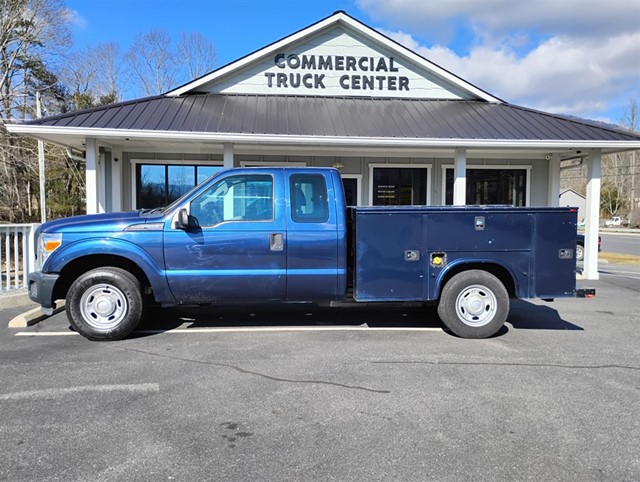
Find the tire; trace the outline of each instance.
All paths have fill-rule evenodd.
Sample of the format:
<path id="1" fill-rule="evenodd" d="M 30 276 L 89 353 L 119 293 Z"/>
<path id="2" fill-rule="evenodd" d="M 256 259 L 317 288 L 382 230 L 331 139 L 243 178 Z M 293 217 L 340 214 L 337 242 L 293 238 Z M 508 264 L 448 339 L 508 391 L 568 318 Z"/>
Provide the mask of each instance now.
<path id="1" fill-rule="evenodd" d="M 92 270 L 85 273 L 75 280 L 69 289 L 66 299 L 66 309 L 69 322 L 76 331 L 89 340 L 100 341 L 118 340 L 127 337 L 138 325 L 144 314 L 145 304 L 139 281 L 134 275 L 122 269 L 113 267 L 106 267 Z"/>
<path id="2" fill-rule="evenodd" d="M 470 270 L 454 275 L 446 284 L 442 292 L 438 307 L 438 313 L 445 327 L 459 337 L 477 339 L 490 337 L 500 330 L 506 320 L 509 310 L 509 295 L 503 283 L 495 276 L 485 271 L 479 270 Z"/>
<path id="3" fill-rule="evenodd" d="M 584 248 L 581 244 L 577 244 L 576 247 L 576 260 L 579 261 L 583 261 L 584 257 Z"/>

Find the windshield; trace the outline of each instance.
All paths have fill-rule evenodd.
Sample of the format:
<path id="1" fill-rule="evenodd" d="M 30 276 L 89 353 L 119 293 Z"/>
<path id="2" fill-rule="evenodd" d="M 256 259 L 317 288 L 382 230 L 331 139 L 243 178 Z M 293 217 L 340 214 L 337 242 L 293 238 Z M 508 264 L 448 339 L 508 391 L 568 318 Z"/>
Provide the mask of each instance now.
<path id="1" fill-rule="evenodd" d="M 189 197 L 198 190 L 206 183 L 207 183 L 223 171 L 218 172 L 213 174 L 207 178 L 202 182 L 198 184 L 191 189 L 180 197 L 168 205 L 162 208 L 156 208 L 163 214 L 165 214 L 184 202 L 185 199 Z M 155 209 L 151 212 L 157 211 Z"/>

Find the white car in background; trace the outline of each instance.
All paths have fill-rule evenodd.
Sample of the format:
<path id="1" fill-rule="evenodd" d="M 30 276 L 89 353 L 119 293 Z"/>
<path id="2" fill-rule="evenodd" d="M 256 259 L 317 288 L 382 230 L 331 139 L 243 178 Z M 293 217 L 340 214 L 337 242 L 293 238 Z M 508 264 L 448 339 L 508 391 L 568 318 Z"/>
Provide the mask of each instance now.
<path id="1" fill-rule="evenodd" d="M 613 227 L 620 226 L 622 225 L 622 221 L 621 217 L 617 216 L 613 216 L 611 219 L 605 220 L 605 227 Z"/>

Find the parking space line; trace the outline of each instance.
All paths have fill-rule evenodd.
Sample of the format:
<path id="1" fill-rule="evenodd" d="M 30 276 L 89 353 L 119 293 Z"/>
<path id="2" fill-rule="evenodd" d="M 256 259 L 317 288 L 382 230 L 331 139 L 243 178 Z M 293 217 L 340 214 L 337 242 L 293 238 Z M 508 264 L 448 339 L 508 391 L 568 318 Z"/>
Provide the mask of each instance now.
<path id="1" fill-rule="evenodd" d="M 344 332 L 351 331 L 376 332 L 443 332 L 442 328 L 436 327 L 369 327 L 365 325 L 357 326 L 323 326 L 301 327 L 250 327 L 228 328 L 179 328 L 164 330 L 160 329 L 152 330 L 143 330 L 135 331 L 134 334 L 191 334 L 214 333 L 273 332 L 323 332 L 340 331 Z M 79 335 L 75 332 L 18 332 L 14 336 L 24 336 L 28 337 L 45 336 L 66 336 Z"/>
<path id="2" fill-rule="evenodd" d="M 108 385 L 97 385 L 81 386 L 66 388 L 57 388 L 37 390 L 0 394 L 0 401 L 13 400 L 28 400 L 57 398 L 78 393 L 93 392 L 101 393 L 118 391 L 131 392 L 150 392 L 155 393 L 159 392 L 159 383 L 147 383 L 145 384 L 130 384 Z"/>
<path id="3" fill-rule="evenodd" d="M 14 335 L 17 336 L 70 336 L 74 336 L 79 335 L 79 333 L 73 332 L 19 332 Z"/>

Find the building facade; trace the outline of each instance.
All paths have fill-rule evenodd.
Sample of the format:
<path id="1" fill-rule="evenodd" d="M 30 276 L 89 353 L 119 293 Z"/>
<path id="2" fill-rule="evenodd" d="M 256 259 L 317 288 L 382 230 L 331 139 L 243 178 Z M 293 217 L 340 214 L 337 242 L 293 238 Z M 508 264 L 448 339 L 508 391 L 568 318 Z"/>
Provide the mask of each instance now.
<path id="1" fill-rule="evenodd" d="M 593 231 L 587 233 L 585 271 L 587 277 L 597 278 L 597 236 L 601 153 L 640 148 L 638 135 L 511 105 L 436 65 L 341 11 L 165 94 L 9 126 L 11 132 L 34 137 L 67 147 L 70 155 L 81 155 L 86 161 L 88 213 L 156 207 L 167 204 L 216 171 L 236 166 L 318 166 L 339 168 L 350 205 L 383 205 L 506 204 L 518 206 L 556 206 L 559 201 L 561 164 L 565 160 L 585 159 L 590 170 L 585 217 L 592 220 Z"/>
<path id="2" fill-rule="evenodd" d="M 584 224 L 586 208 L 586 198 L 582 195 L 571 189 L 566 189 L 560 193 L 559 199 L 560 197 L 559 205 L 561 206 L 574 207 L 578 209 L 578 224 Z"/>

